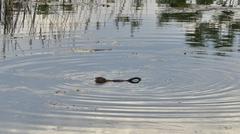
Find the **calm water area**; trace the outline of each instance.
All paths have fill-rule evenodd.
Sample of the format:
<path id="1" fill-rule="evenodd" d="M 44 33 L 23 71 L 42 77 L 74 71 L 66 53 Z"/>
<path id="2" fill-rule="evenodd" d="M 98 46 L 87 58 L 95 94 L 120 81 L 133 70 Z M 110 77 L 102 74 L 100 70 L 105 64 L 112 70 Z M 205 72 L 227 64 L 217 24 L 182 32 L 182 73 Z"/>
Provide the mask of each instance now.
<path id="1" fill-rule="evenodd" d="M 171 3 L 167 0 L 83 0 L 57 1 L 15 1 L 1 0 L 0 35 L 0 134 L 133 134 L 239 134 L 240 128 L 240 6 L 234 6 L 230 7 L 213 4 L 204 5 Z M 139 84 L 117 83 L 95 84 L 94 79 L 99 76 L 105 77 L 109 79 L 126 79 L 137 76 L 143 78 Z"/>

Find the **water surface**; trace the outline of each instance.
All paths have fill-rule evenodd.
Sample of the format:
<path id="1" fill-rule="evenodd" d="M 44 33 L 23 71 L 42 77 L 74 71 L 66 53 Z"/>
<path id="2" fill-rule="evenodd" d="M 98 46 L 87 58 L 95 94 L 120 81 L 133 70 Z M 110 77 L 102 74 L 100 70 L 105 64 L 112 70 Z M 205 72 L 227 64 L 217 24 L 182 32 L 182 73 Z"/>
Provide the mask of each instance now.
<path id="1" fill-rule="evenodd" d="M 20 8 L 15 6 L 12 16 L 1 20 L 1 30 L 0 89 L 0 133 L 39 134 L 54 133 L 63 134 L 88 133 L 151 133 L 188 134 L 199 133 L 238 134 L 240 125 L 240 86 L 239 82 L 240 76 L 240 57 L 239 53 L 240 33 L 239 8 L 215 8 L 203 6 L 182 10 L 182 8 L 173 8 L 153 0 L 143 1 L 139 0 L 135 1 L 114 0 L 112 1 L 74 1 L 73 4 L 69 3 L 60 4 L 56 2 L 46 4 L 32 3 L 27 3 Z M 141 77 L 142 81 L 138 84 L 120 83 L 109 83 L 102 85 L 95 85 L 94 80 L 98 75 L 111 79 L 126 79 L 136 76 Z M 227 9 L 232 9 L 230 13 Z"/>

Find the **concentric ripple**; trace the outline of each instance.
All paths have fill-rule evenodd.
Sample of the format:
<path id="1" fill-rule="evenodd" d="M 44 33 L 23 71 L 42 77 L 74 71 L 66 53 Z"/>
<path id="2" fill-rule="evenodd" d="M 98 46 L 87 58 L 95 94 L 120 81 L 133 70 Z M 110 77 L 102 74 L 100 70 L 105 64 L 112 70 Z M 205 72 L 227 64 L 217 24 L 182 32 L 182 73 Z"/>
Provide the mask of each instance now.
<path id="1" fill-rule="evenodd" d="M 205 133 L 201 130 L 207 130 L 207 133 L 225 133 L 238 134 L 240 126 L 240 59 L 237 43 L 233 41 L 233 46 L 217 46 L 209 47 L 200 41 L 197 34 L 190 33 L 197 30 L 191 26 L 202 26 L 193 22 L 186 22 L 176 21 L 175 14 L 164 15 L 171 18 L 162 18 L 157 15 L 155 9 L 150 8 L 149 15 L 140 14 L 144 19 L 139 19 L 141 27 L 132 27 L 138 22 L 117 22 L 124 23 L 116 28 L 115 19 L 104 16 L 104 22 L 96 24 L 105 24 L 103 29 L 94 30 L 95 22 L 90 20 L 88 29 L 82 33 L 90 36 L 94 32 L 94 39 L 80 39 L 81 34 L 76 31 L 73 38 L 69 35 L 68 39 L 63 38 L 64 45 L 51 47 L 53 41 L 49 38 L 49 48 L 40 49 L 42 45 L 36 44 L 38 50 L 29 50 L 21 57 L 11 57 L 0 61 L 0 133 L 48 133 L 64 133 L 68 134 L 83 133 L 138 133 L 134 129 L 141 133 L 153 133 L 180 134 Z M 138 84 L 124 83 L 117 83 L 95 84 L 94 79 L 100 76 L 110 79 L 128 79 L 134 77 L 141 77 L 142 81 Z M 129 16 L 124 17 L 129 21 L 135 20 Z M 155 5 L 155 1 L 151 0 L 150 6 Z M 214 30 L 203 26 L 202 29 L 207 30 Z M 213 36 L 201 35 L 208 38 Z M 171 22 L 163 22 L 168 20 Z"/>
<path id="2" fill-rule="evenodd" d="M 64 125 L 74 125 L 81 120 L 98 121 L 101 127 L 103 121 L 122 122 L 153 122 L 157 123 L 164 122 L 190 122 L 194 123 L 207 122 L 216 122 L 220 123 L 222 121 L 232 123 L 240 121 L 239 79 L 240 75 L 238 59 L 231 57 L 220 58 L 213 55 L 206 55 L 201 58 L 195 58 L 194 54 L 186 56 L 172 53 L 172 56 L 165 55 L 165 52 L 160 51 L 148 53 L 148 51 L 134 55 L 132 53 L 119 51 L 119 52 L 92 53 L 83 55 L 57 56 L 47 55 L 39 57 L 27 57 L 5 61 L 3 65 L 0 69 L 1 77 L 1 91 L 4 96 L 10 96 L 7 102 L 1 104 L 3 115 L 9 113 L 15 115 L 16 120 L 22 120 L 36 125 L 40 123 L 57 124 L 57 120 L 64 120 Z M 143 79 L 140 84 L 118 83 L 109 83 L 102 85 L 96 85 L 93 78 L 97 76 L 102 76 L 113 79 L 116 78 L 126 79 L 135 76 L 139 76 Z M 40 121 L 35 123 L 26 118 L 30 116 Z M 145 59 L 150 56 L 154 59 L 161 59 L 158 61 Z M 15 94 L 23 94 L 19 96 Z M 28 102 L 30 100 L 34 101 Z"/>

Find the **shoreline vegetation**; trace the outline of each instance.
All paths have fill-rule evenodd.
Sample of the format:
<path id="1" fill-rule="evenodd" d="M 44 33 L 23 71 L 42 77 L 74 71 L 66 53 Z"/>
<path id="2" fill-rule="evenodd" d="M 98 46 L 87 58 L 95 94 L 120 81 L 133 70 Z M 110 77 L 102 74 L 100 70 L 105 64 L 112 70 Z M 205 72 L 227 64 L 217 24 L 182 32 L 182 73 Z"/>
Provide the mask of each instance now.
<path id="1" fill-rule="evenodd" d="M 115 18 L 115 24 L 117 29 L 119 29 L 119 24 L 124 24 L 128 23 L 131 27 L 131 34 L 142 25 L 142 21 L 141 17 L 143 13 L 143 8 L 148 4 L 146 0 L 102 0 L 98 1 L 94 0 L 80 0 L 82 1 L 74 0 L 39 0 L 35 1 L 23 0 L 0 0 L 0 9 L 1 13 L 0 17 L 1 47 L 0 57 L 7 58 L 7 51 L 11 51 L 10 49 L 18 50 L 21 53 L 28 49 L 34 49 L 33 46 L 35 39 L 40 40 L 43 48 L 49 47 L 49 43 L 59 41 L 55 44 L 63 45 L 60 42 L 66 37 L 70 38 L 75 36 L 74 33 L 81 31 L 85 34 L 88 29 L 90 24 L 94 22 L 97 29 L 101 29 L 110 18 Z M 228 0 L 217 1 L 211 0 L 198 0 L 193 4 L 194 0 L 156 0 L 157 7 L 162 9 L 160 13 L 157 13 L 159 18 L 159 27 L 165 21 L 172 19 L 182 20 L 182 17 L 186 17 L 191 20 L 199 20 L 199 12 L 212 10 L 216 11 L 220 10 L 220 13 L 215 21 L 217 24 L 224 23 L 225 21 L 232 22 L 228 25 L 230 34 L 228 41 L 219 41 L 219 37 L 212 36 L 221 47 L 224 44 L 231 44 L 234 37 L 234 30 L 238 30 L 240 26 L 239 22 L 234 22 L 235 9 L 240 9 L 239 5 L 234 6 L 230 4 L 226 5 Z M 194 37 L 190 37 L 190 40 L 203 40 L 195 33 Z M 128 14 L 124 13 L 125 9 L 130 9 L 132 13 Z M 197 29 L 203 29 L 197 27 L 194 31 L 199 32 Z M 213 30 L 210 28 L 205 28 L 205 30 Z M 201 26 L 201 24 L 197 24 L 196 25 Z M 222 32 L 220 30 L 216 33 Z M 198 45 L 204 45 L 204 43 Z"/>

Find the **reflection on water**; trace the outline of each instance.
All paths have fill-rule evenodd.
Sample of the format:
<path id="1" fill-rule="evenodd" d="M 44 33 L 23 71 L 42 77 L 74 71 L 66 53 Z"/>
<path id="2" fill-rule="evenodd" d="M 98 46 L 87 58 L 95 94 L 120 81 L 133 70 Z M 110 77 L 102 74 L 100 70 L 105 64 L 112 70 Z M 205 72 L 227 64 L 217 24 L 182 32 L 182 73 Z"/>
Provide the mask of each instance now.
<path id="1" fill-rule="evenodd" d="M 234 1 L 190 0 L 99 0 L 27 1 L 20 1 L 2 0 L 0 7 L 1 12 L 0 37 L 1 54 L 0 65 L 0 133 L 62 133 L 66 134 L 85 133 L 177 133 L 182 134 L 205 133 L 222 133 L 235 134 L 239 133 L 240 111 L 240 94 L 239 85 L 240 73 L 239 69 L 240 63 L 239 57 L 240 29 L 240 13 L 238 4 Z M 99 75 L 110 79 L 126 79 L 136 76 L 141 77 L 142 81 L 138 84 L 120 83 L 109 83 L 102 85 L 96 85 L 93 79 Z"/>
<path id="2" fill-rule="evenodd" d="M 239 30 L 238 26 L 236 27 L 234 26 L 239 25 L 237 21 L 236 23 L 233 19 L 232 21 L 232 16 L 227 14 L 222 11 L 216 16 L 214 16 L 215 18 L 216 19 L 211 22 L 201 22 L 198 24 L 197 25 L 193 31 L 190 30 L 190 31 L 186 33 L 187 40 L 191 46 L 202 46 L 213 45 L 214 48 L 228 47 L 232 47 L 233 46 L 235 37 Z"/>
<path id="3" fill-rule="evenodd" d="M 178 12 L 172 12 L 162 13 L 158 15 L 159 26 L 163 26 L 165 23 L 163 22 L 172 22 L 170 21 L 179 22 L 185 22 L 186 28 L 186 34 L 185 32 L 186 39 L 186 43 L 190 45 L 192 47 L 205 47 L 214 48 L 221 51 L 239 51 L 237 44 L 238 44 L 239 40 L 239 34 L 240 26 L 239 20 L 240 19 L 235 16 L 240 14 L 238 10 L 236 10 L 236 14 L 234 11 L 230 10 L 218 10 L 214 9 L 216 10 L 204 11 L 195 10 L 191 12 L 184 12 L 186 11 Z"/>

